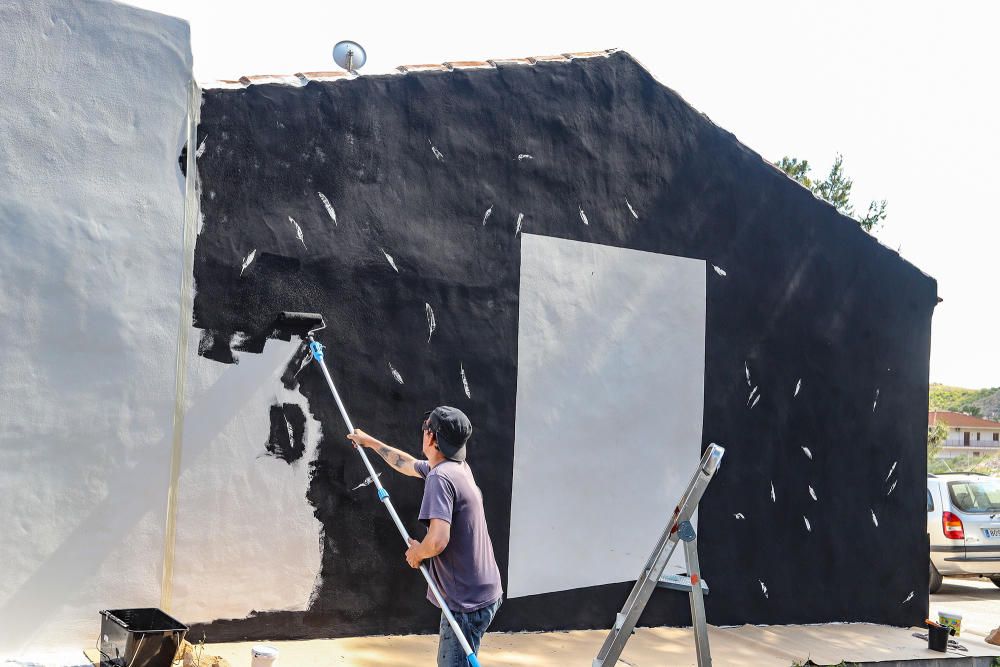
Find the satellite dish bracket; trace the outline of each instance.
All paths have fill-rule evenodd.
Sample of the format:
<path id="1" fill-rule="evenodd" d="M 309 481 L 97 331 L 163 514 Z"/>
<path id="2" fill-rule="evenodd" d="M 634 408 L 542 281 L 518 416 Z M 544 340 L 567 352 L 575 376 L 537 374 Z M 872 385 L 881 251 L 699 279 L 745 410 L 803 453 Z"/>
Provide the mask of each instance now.
<path id="1" fill-rule="evenodd" d="M 339 42 L 334 46 L 332 54 L 336 64 L 352 74 L 357 75 L 357 70 L 361 69 L 366 62 L 367 58 L 364 48 L 356 42 L 344 40 Z"/>

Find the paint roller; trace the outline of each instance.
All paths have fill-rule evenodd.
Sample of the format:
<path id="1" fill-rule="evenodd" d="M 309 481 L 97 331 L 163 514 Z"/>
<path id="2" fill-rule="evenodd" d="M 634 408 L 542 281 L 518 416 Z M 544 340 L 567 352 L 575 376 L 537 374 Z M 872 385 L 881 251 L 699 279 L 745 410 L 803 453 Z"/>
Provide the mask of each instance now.
<path id="1" fill-rule="evenodd" d="M 292 336 L 298 336 L 304 341 L 301 362 L 316 361 L 329 387 L 349 433 L 354 433 L 355 430 L 325 362 L 324 346 L 315 338 L 315 333 L 327 327 L 322 314 L 301 312 L 285 312 L 279 314 L 272 326 L 272 336 L 286 340 L 290 340 Z M 421 563 L 419 568 L 426 581 L 428 586 L 466 654 L 467 660 L 472 667 L 479 667 L 479 662 L 460 627 L 447 605 L 441 592 L 433 580 L 425 563 Z M 410 536 L 391 502 L 389 493 L 382 485 L 363 447 L 354 443 L 354 447 L 362 459 L 378 497 L 390 515 L 403 539 L 405 545 L 409 548 Z"/>

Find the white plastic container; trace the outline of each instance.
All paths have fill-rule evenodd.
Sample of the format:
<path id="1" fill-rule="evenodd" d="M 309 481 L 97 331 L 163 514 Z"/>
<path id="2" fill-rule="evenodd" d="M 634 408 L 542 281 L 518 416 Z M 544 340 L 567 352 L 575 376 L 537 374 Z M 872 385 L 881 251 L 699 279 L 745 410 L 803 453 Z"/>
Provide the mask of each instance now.
<path id="1" fill-rule="evenodd" d="M 277 649 L 271 646 L 265 645 L 254 645 L 251 650 L 251 667 L 272 667 L 276 663 L 279 653 Z"/>

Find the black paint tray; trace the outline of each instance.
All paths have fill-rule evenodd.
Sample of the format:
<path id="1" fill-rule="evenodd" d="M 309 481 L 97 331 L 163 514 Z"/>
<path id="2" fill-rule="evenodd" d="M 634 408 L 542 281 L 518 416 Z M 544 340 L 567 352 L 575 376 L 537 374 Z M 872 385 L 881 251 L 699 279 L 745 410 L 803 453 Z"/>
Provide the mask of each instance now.
<path id="1" fill-rule="evenodd" d="M 188 631 L 188 627 L 156 608 L 138 608 L 132 609 L 104 610 L 100 612 L 102 618 L 99 645 L 101 656 L 100 667 L 170 667 Z"/>

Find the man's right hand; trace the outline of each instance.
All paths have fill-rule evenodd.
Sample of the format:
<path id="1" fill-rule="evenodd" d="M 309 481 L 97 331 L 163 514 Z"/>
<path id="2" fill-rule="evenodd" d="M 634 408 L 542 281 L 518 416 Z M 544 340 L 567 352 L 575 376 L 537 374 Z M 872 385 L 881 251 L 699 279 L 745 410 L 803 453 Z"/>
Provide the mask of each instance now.
<path id="1" fill-rule="evenodd" d="M 345 436 L 354 443 L 354 444 L 373 449 L 379 445 L 380 441 L 369 435 L 360 429 L 355 429 L 354 433 Z"/>

